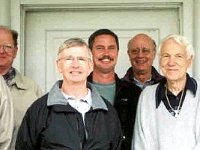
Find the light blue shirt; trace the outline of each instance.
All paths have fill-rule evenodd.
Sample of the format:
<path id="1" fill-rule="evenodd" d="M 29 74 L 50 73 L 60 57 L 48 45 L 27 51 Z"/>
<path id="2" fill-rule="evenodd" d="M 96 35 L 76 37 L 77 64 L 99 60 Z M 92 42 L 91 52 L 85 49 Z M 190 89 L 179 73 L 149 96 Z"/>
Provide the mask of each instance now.
<path id="1" fill-rule="evenodd" d="M 141 83 L 140 81 L 135 78 L 134 79 L 134 83 L 143 90 L 146 86 L 151 85 L 152 85 L 151 77 L 149 80 L 145 81 L 145 83 Z"/>

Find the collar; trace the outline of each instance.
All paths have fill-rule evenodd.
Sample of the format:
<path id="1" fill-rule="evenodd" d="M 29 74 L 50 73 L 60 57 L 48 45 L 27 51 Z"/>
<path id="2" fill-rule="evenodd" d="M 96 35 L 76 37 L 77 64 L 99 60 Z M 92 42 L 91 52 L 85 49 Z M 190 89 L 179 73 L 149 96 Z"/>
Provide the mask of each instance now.
<path id="1" fill-rule="evenodd" d="M 126 86 L 126 84 L 123 84 L 125 83 L 123 82 L 128 83 L 118 77 L 118 76 L 115 72 L 115 81 L 112 83 L 116 82 L 115 83 L 117 87 L 120 86 L 125 85 Z M 94 82 L 92 76 L 93 76 L 93 72 L 91 72 L 87 79 L 88 82 L 93 83 Z M 99 84 L 99 83 L 98 82 L 98 84 Z"/>
<path id="2" fill-rule="evenodd" d="M 6 77 L 4 79 L 7 80 L 6 78 L 9 78 L 10 82 L 9 80 L 9 85 L 7 86 L 11 86 L 16 85 L 16 88 L 24 90 L 26 90 L 30 87 L 29 86 L 30 83 L 28 78 L 23 76 L 17 69 L 13 68 L 8 72 L 9 73 L 4 76 Z M 14 73 L 14 77 L 13 75 Z"/>
<path id="3" fill-rule="evenodd" d="M 163 79 L 163 76 L 159 74 L 157 70 L 156 70 L 154 66 L 152 66 L 151 79 L 149 80 L 155 83 L 157 83 Z M 130 67 L 127 71 L 124 77 L 122 77 L 126 80 L 131 81 L 136 81 L 136 80 L 133 75 L 133 67 Z"/>
<path id="4" fill-rule="evenodd" d="M 60 80 L 56 82 L 49 92 L 47 102 L 47 106 L 60 105 L 68 105 L 68 103 L 66 99 L 62 93 L 62 90 L 61 92 L 60 88 L 63 82 L 64 81 Z M 98 93 L 93 85 L 89 83 L 87 83 L 87 89 L 88 87 L 91 91 L 91 97 L 92 101 L 91 103 L 92 109 L 102 109 L 108 111 L 108 110 L 107 106 L 102 98 Z"/>
<path id="5" fill-rule="evenodd" d="M 116 96 L 118 92 L 123 88 L 130 88 L 131 87 L 132 89 L 132 86 L 136 86 L 134 84 L 130 83 L 123 79 L 120 79 L 116 73 L 115 74 L 115 84 L 116 88 L 115 93 Z M 87 79 L 88 82 L 93 83 L 93 82 L 92 75 L 93 77 L 93 72 L 91 72 Z M 140 90 L 139 87 L 138 89 Z"/>
<path id="6" fill-rule="evenodd" d="M 116 85 L 116 82 L 115 81 L 111 83 L 101 83 L 93 81 L 93 84 L 103 86 L 112 86 Z"/>
<path id="7" fill-rule="evenodd" d="M 133 81 L 136 85 L 142 89 L 144 89 L 146 86 L 151 85 L 155 82 L 154 81 L 153 82 L 151 78 L 147 80 L 143 83 L 142 83 L 138 80 L 135 78 L 134 77 Z"/>
<path id="8" fill-rule="evenodd" d="M 12 66 L 4 76 L 3 74 L 3 77 L 8 86 L 11 86 L 11 83 L 14 78 L 16 74 L 15 70 Z"/>
<path id="9" fill-rule="evenodd" d="M 160 104 L 163 98 L 164 100 L 165 96 L 165 90 L 166 78 L 163 78 L 163 79 L 159 84 L 156 90 L 156 107 L 157 109 Z M 189 76 L 189 75 L 187 72 L 186 79 L 186 83 L 185 88 L 186 90 L 184 91 L 189 90 L 193 93 L 194 97 L 196 96 L 197 88 L 197 83 L 195 79 Z"/>
<path id="10" fill-rule="evenodd" d="M 91 107 L 92 104 L 91 91 L 89 88 L 88 91 L 87 95 L 79 99 L 84 101 L 87 102 Z M 67 93 L 62 92 L 64 96 L 67 100 L 72 99 L 70 100 L 74 100 L 76 99 L 72 96 L 65 94 Z"/>

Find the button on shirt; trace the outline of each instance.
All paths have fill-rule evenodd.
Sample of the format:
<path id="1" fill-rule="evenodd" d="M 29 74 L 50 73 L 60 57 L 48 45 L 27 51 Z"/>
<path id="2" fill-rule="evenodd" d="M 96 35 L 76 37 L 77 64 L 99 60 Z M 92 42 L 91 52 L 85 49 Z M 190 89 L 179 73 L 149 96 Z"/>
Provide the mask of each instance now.
<path id="1" fill-rule="evenodd" d="M 78 99 L 77 99 L 74 97 L 68 95 L 63 92 L 62 92 L 64 96 L 67 100 L 69 104 L 70 105 L 74 108 L 79 112 L 82 114 L 83 121 L 84 121 L 85 113 L 89 111 L 91 107 L 92 103 L 91 92 L 89 88 L 88 91 L 88 92 L 86 96 L 82 98 Z"/>

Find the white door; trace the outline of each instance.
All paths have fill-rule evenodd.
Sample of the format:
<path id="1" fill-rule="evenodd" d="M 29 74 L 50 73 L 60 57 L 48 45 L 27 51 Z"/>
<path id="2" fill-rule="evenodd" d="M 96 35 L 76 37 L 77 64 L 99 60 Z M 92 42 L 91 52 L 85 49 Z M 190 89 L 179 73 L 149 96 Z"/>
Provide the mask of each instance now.
<path id="1" fill-rule="evenodd" d="M 141 32 L 146 33 L 152 36 L 158 45 L 161 38 L 171 33 L 180 33 L 179 22 L 179 11 L 176 9 L 128 9 L 113 10 L 104 8 L 106 9 L 93 9 L 83 10 L 77 9 L 45 11 L 29 11 L 26 15 L 25 29 L 24 68 L 25 74 L 38 82 L 44 91 L 48 91 L 52 85 L 60 76 L 56 73 L 55 62 L 58 46 L 66 39 L 72 37 L 80 37 L 87 41 L 88 37 L 96 30 L 102 28 L 107 28 L 112 30 L 119 36 L 120 44 L 120 50 L 116 71 L 121 78 L 123 76 L 130 65 L 127 54 L 127 44 L 128 40 L 136 34 Z M 154 67 L 158 68 L 158 60 L 156 59 L 154 63 Z"/>

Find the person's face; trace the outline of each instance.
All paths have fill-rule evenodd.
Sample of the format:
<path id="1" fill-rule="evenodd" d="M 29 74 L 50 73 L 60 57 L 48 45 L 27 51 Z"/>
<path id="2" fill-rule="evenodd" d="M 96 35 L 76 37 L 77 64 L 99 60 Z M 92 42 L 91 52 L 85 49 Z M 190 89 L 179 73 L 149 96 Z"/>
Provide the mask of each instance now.
<path id="1" fill-rule="evenodd" d="M 57 62 L 57 66 L 58 70 L 61 74 L 63 77 L 64 81 L 70 82 L 71 83 L 86 82 L 88 76 L 91 72 L 93 68 L 93 64 L 89 57 L 88 49 L 86 47 L 82 46 L 76 46 L 78 47 L 73 47 L 65 49 L 59 54 Z"/>
<path id="2" fill-rule="evenodd" d="M 106 34 L 104 35 L 100 35 L 95 38 L 94 43 L 92 47 L 92 51 L 94 64 L 94 70 L 99 70 L 101 72 L 105 73 L 114 72 L 114 69 L 117 62 L 118 52 L 117 44 L 114 37 L 110 35 L 106 35 Z"/>
<path id="3" fill-rule="evenodd" d="M 152 39 L 151 40 L 148 36 L 142 35 L 138 35 L 140 36 L 136 36 L 132 41 L 128 51 L 128 55 L 132 66 L 134 70 L 137 74 L 144 74 L 151 71 L 151 69 L 156 52 L 155 49 Z"/>
<path id="4" fill-rule="evenodd" d="M 160 68 L 163 74 L 168 80 L 173 81 L 178 81 L 184 78 L 185 78 L 187 70 L 190 66 L 192 61 L 192 58 L 188 58 L 187 55 L 185 48 L 185 46 L 180 45 L 173 40 L 172 39 L 168 39 L 163 45 L 160 52 Z"/>
<path id="5" fill-rule="evenodd" d="M 1 67 L 4 68 L 10 68 L 12 65 L 13 61 L 16 56 L 17 52 L 17 48 L 14 45 L 14 43 L 11 33 L 8 33 L 10 32 L 3 30 L 5 29 L 0 29 L 0 69 Z"/>

